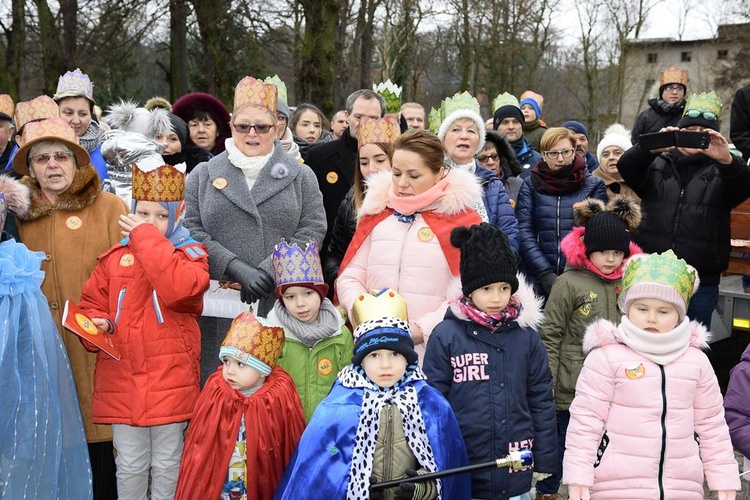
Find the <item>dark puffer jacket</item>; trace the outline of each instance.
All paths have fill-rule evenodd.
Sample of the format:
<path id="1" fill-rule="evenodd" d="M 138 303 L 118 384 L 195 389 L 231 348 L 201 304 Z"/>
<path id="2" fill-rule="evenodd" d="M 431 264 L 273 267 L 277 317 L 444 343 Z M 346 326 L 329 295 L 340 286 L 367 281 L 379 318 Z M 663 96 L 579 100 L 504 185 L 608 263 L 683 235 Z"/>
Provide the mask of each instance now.
<path id="1" fill-rule="evenodd" d="M 356 211 L 353 203 L 354 187 L 350 189 L 341 203 L 332 228 L 330 232 L 330 240 L 327 251 L 323 260 L 323 266 L 324 278 L 329 285 L 329 289 L 333 290 L 335 281 L 338 276 L 339 268 L 342 261 L 356 230 L 357 223 L 356 218 Z"/>
<path id="2" fill-rule="evenodd" d="M 663 252 L 670 249 L 697 269 L 702 284 L 711 285 L 718 284 L 721 272 L 727 269 L 730 250 L 730 210 L 750 196 L 750 170 L 740 157 L 733 157 L 729 165 L 723 166 L 702 154 L 686 156 L 676 152 L 655 156 L 635 145 L 621 157 L 618 163 L 618 169 L 625 181 L 642 199 L 643 218 L 636 241 L 646 253 Z"/>
<path id="3" fill-rule="evenodd" d="M 510 245 L 517 255 L 519 251 L 519 234 L 518 223 L 508 195 L 502 183 L 492 171 L 482 167 L 476 161 L 476 169 L 474 173 L 478 177 L 483 190 L 483 194 L 482 198 L 487 212 L 488 218 L 490 223 L 505 232 L 508 237 Z"/>
<path id="4" fill-rule="evenodd" d="M 656 97 L 648 100 L 649 107 L 640 113 L 637 118 L 631 133 L 631 141 L 633 145 L 639 143 L 639 135 L 647 133 L 658 132 L 661 128 L 669 126 L 676 126 L 684 112 L 685 100 L 681 101 L 668 112 L 665 112 L 660 106 Z"/>

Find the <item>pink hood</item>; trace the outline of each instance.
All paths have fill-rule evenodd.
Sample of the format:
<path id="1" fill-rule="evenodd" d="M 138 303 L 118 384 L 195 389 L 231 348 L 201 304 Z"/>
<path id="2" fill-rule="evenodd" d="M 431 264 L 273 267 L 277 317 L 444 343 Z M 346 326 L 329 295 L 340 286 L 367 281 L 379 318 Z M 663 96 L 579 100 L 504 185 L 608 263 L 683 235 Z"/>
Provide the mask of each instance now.
<path id="1" fill-rule="evenodd" d="M 585 226 L 575 226 L 569 234 L 565 236 L 561 242 L 561 250 L 565 256 L 568 264 L 574 267 L 588 269 L 603 277 L 607 278 L 594 270 L 595 268 L 586 254 L 586 248 L 582 238 L 585 236 Z M 630 251 L 630 255 L 624 259 L 621 265 L 613 274 L 620 277 L 628 258 L 634 255 L 643 253 L 643 251 L 638 245 L 631 241 L 629 247 Z"/>

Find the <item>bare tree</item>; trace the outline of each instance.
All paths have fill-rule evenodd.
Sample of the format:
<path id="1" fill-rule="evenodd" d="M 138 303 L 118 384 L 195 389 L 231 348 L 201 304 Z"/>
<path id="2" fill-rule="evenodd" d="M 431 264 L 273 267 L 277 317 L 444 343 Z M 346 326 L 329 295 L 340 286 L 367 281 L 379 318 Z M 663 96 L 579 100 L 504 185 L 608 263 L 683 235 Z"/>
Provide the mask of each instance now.
<path id="1" fill-rule="evenodd" d="M 12 0 L 11 7 L 11 15 L 10 24 L 7 26 L 0 21 L 0 28 L 5 39 L 5 43 L 0 43 L 0 67 L 5 68 L 0 73 L 0 86 L 4 91 L 12 96 L 17 101 L 20 97 L 21 63 L 23 56 L 25 32 L 25 2 L 22 0 Z"/>

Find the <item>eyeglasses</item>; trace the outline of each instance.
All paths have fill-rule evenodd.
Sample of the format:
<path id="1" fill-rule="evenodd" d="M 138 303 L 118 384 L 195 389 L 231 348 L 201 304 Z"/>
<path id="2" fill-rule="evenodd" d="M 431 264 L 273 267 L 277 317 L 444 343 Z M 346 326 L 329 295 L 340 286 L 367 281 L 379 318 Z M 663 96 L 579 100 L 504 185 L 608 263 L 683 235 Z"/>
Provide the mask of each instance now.
<path id="1" fill-rule="evenodd" d="M 498 162 L 499 158 L 499 154 L 491 154 L 487 155 L 481 155 L 477 156 L 477 160 L 481 163 L 486 163 L 490 161 L 491 160 L 494 162 Z"/>
<path id="2" fill-rule="evenodd" d="M 250 132 L 250 130 L 254 128 L 257 134 L 261 135 L 269 133 L 273 126 L 274 125 L 268 124 L 251 124 L 235 123 L 233 126 L 236 132 L 240 134 L 246 134 Z"/>
<path id="3" fill-rule="evenodd" d="M 52 157 L 57 163 L 63 163 L 71 160 L 74 156 L 73 152 L 64 151 L 57 151 L 52 153 L 43 153 L 39 154 L 29 157 L 31 163 L 38 166 L 43 166 L 48 164 Z"/>
<path id="4" fill-rule="evenodd" d="M 707 111 L 702 111 L 695 109 L 690 109 L 685 112 L 684 115 L 693 118 L 697 118 L 701 116 L 707 120 L 716 121 L 717 117 L 715 113 Z"/>
<path id="5" fill-rule="evenodd" d="M 664 87 L 664 91 L 669 92 L 684 92 L 684 87 L 680 85 L 672 85 Z"/>
<path id="6" fill-rule="evenodd" d="M 565 149 L 561 151 L 556 151 L 552 150 L 543 152 L 548 159 L 556 160 L 560 155 L 564 159 L 571 158 L 576 151 L 573 149 Z"/>

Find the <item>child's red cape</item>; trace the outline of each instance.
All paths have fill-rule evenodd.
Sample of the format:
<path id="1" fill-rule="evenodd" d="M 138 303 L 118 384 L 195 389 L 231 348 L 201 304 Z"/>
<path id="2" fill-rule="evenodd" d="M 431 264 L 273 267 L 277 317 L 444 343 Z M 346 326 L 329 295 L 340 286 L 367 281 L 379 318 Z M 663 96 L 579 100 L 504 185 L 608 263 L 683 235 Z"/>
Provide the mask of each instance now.
<path id="1" fill-rule="evenodd" d="M 194 415 L 190 423 L 181 463 L 175 500 L 218 499 L 223 485 L 227 481 L 228 468 L 239 430 L 241 415 L 245 415 L 246 434 L 247 488 L 247 498 L 262 500 L 272 498 L 287 464 L 296 448 L 305 426 L 304 414 L 293 380 L 282 368 L 275 367 L 261 388 L 253 396 L 247 397 L 229 387 L 222 377 L 221 367 L 208 378 L 196 405 Z"/>

